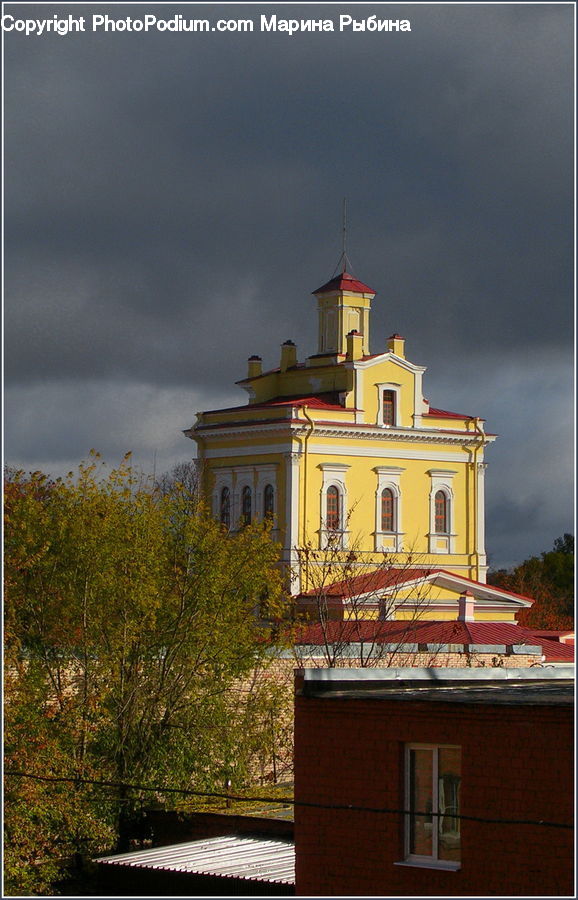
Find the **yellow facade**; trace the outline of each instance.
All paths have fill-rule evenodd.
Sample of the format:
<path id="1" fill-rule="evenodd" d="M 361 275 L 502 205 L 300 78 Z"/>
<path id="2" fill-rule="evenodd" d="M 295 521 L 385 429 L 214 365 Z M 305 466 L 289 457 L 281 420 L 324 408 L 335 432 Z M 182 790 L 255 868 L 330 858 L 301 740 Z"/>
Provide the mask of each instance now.
<path id="1" fill-rule="evenodd" d="M 279 368 L 263 373 L 260 357 L 250 357 L 247 377 L 238 383 L 249 393 L 249 403 L 238 407 L 201 413 L 195 425 L 185 433 L 197 442 L 206 495 L 215 515 L 230 529 L 271 514 L 276 539 L 281 543 L 294 594 L 312 588 L 311 574 L 303 564 L 304 548 L 316 551 L 319 560 L 328 547 L 354 551 L 356 563 L 362 568 L 388 559 L 396 566 L 451 572 L 458 578 L 453 589 L 445 585 L 455 603 L 438 610 L 440 618 L 454 618 L 461 577 L 483 586 L 487 568 L 484 535 L 484 451 L 496 436 L 485 433 L 483 419 L 430 407 L 422 392 L 425 368 L 406 359 L 403 337 L 392 335 L 380 353 L 371 355 L 369 345 L 370 306 L 375 294 L 371 289 L 344 272 L 315 292 L 318 304 L 318 353 L 299 363 L 293 342 L 282 345 Z M 503 600 L 476 610 L 476 618 L 512 621 L 513 611 Z"/>

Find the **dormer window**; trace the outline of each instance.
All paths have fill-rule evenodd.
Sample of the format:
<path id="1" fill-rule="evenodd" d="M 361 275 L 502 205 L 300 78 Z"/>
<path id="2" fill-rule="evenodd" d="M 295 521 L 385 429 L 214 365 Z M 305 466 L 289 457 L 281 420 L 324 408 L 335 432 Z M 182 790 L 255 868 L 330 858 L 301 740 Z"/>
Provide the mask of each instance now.
<path id="1" fill-rule="evenodd" d="M 384 383 L 375 385 L 378 391 L 378 406 L 376 424 L 387 427 L 395 427 L 399 426 L 401 391 L 400 385 Z"/>
<path id="2" fill-rule="evenodd" d="M 383 425 L 395 425 L 395 402 L 396 398 L 394 392 L 390 390 L 385 390 L 383 393 Z"/>

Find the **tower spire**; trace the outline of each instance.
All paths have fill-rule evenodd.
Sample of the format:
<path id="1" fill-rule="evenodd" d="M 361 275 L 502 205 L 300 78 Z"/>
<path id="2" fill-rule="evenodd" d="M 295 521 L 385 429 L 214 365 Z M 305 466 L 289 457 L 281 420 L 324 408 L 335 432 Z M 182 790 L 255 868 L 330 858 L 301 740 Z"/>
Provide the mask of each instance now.
<path id="1" fill-rule="evenodd" d="M 346 246 L 347 248 L 347 201 L 345 197 L 343 200 L 343 232 L 342 255 L 342 272 L 345 272 L 347 267 L 346 265 L 347 257 Z"/>
<path id="2" fill-rule="evenodd" d="M 342 252 L 334 273 L 338 270 L 342 273 L 345 273 L 348 269 L 351 270 L 351 264 L 347 252 L 347 199 L 343 197 L 342 229 Z"/>

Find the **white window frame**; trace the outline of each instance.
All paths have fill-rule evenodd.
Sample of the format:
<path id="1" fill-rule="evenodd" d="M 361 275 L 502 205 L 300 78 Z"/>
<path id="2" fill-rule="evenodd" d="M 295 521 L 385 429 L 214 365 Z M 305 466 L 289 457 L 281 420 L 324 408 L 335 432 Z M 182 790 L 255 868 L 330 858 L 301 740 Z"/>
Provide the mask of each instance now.
<path id="1" fill-rule="evenodd" d="M 377 476 L 377 483 L 375 499 L 375 550 L 381 552 L 401 552 L 403 535 L 401 522 L 402 518 L 401 492 L 400 481 L 401 475 L 405 470 L 399 467 L 377 466 L 373 469 Z M 394 532 L 383 532 L 381 527 L 382 523 L 381 508 L 381 497 L 384 489 L 390 489 L 394 497 Z M 394 548 L 385 546 L 384 537 L 390 538 L 394 536 Z"/>
<path id="2" fill-rule="evenodd" d="M 392 428 L 400 426 L 401 385 L 394 383 L 381 383 L 376 385 L 378 392 L 378 407 L 377 420 L 376 424 L 384 428 Z M 392 391 L 395 397 L 395 420 L 393 425 L 387 425 L 383 423 L 383 392 L 387 390 Z"/>
<path id="3" fill-rule="evenodd" d="M 443 744 L 407 743 L 405 747 L 404 761 L 405 801 L 405 809 L 408 810 L 404 818 L 404 857 L 406 865 L 412 865 L 458 871 L 461 867 L 461 861 L 455 861 L 439 859 L 439 799 L 438 795 L 439 785 L 439 751 L 445 749 L 462 749 L 460 745 Z M 411 800 L 410 755 L 412 750 L 430 750 L 433 756 L 432 767 L 432 855 L 413 854 L 410 852 L 411 824 L 412 815 L 409 813 Z"/>
<path id="4" fill-rule="evenodd" d="M 253 519 L 263 521 L 265 517 L 264 512 L 264 492 L 267 484 L 271 484 L 274 492 L 274 500 L 273 517 L 276 521 L 278 507 L 277 464 L 268 464 L 255 467 L 256 471 L 255 506 Z"/>
<path id="5" fill-rule="evenodd" d="M 431 480 L 429 500 L 430 512 L 430 518 L 428 538 L 429 544 L 429 554 L 454 554 L 457 535 L 454 531 L 455 501 L 452 483 L 457 472 L 452 470 L 432 469 L 428 471 Z M 439 490 L 445 493 L 447 500 L 447 531 L 443 533 L 435 531 L 435 497 Z M 439 540 L 447 537 L 446 547 L 441 550 L 438 545 Z"/>
<path id="6" fill-rule="evenodd" d="M 320 549 L 326 549 L 330 546 L 334 546 L 333 541 L 336 534 L 340 536 L 338 543 L 340 549 L 346 549 L 348 542 L 348 532 L 345 526 L 347 522 L 347 491 L 345 477 L 347 470 L 351 467 L 347 464 L 337 463 L 320 463 L 319 467 L 323 475 L 320 500 Z M 338 491 L 340 504 L 340 526 L 337 531 L 333 529 L 329 530 L 326 526 L 327 520 L 327 489 L 333 485 Z"/>
<path id="7" fill-rule="evenodd" d="M 235 525 L 234 510 L 233 469 L 229 467 L 224 468 L 216 468 L 213 470 L 215 478 L 213 492 L 213 517 L 220 522 L 221 516 L 221 493 L 223 488 L 227 487 L 230 493 L 229 497 L 230 501 L 230 523 L 229 530 L 233 529 Z"/>

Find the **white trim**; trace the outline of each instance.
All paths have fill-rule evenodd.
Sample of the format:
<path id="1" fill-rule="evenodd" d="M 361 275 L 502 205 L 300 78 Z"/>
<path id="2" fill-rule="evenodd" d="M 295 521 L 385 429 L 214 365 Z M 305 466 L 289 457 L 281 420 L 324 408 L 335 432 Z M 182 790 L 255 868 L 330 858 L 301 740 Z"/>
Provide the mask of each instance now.
<path id="1" fill-rule="evenodd" d="M 476 494 L 477 498 L 476 537 L 476 546 L 479 559 L 479 566 L 480 570 L 484 569 L 484 580 L 485 578 L 485 571 L 487 563 L 485 543 L 485 476 L 486 464 L 482 462 L 477 464 L 477 474 Z"/>
<path id="2" fill-rule="evenodd" d="M 239 473 L 238 469 L 234 471 L 234 500 L 233 507 L 235 514 L 231 524 L 233 528 L 239 529 L 245 524 L 242 520 L 242 495 L 245 488 L 248 488 L 251 492 L 251 517 L 250 522 L 252 523 L 255 518 L 255 471 L 252 466 L 248 472 L 249 467 L 243 467 Z"/>
<path id="3" fill-rule="evenodd" d="M 391 351 L 387 351 L 368 360 L 355 360 L 355 368 L 370 368 L 376 365 L 380 365 L 384 362 L 392 362 L 398 365 L 402 368 L 410 372 L 423 374 L 427 371 L 427 367 L 415 365 L 408 360 L 395 354 Z"/>
<path id="4" fill-rule="evenodd" d="M 424 576 L 419 576 L 356 596 L 356 600 L 362 601 L 364 597 L 374 598 L 378 591 L 381 596 L 386 597 L 390 594 L 395 595 L 415 587 L 419 589 L 426 584 L 461 594 L 465 588 L 474 594 L 476 605 L 489 611 L 498 611 L 511 612 L 512 604 L 524 608 L 533 605 L 531 600 L 506 594 L 498 588 L 438 569 Z M 452 598 L 442 597 L 428 598 L 428 604 L 434 604 L 454 610 L 456 601 Z M 423 597 L 407 597 L 399 600 L 401 604 L 410 606 L 415 603 L 423 606 Z"/>
<path id="5" fill-rule="evenodd" d="M 375 497 L 375 551 L 385 551 L 402 552 L 402 511 L 400 477 L 405 470 L 399 467 L 376 466 L 373 470 L 377 475 L 377 483 Z M 394 532 L 382 532 L 381 527 L 381 497 L 384 489 L 390 489 L 394 497 Z M 392 547 L 386 539 L 394 538 Z"/>
<path id="6" fill-rule="evenodd" d="M 439 814 L 440 810 L 439 793 L 439 751 L 445 749 L 460 750 L 460 763 L 461 760 L 462 745 L 418 743 L 410 742 L 405 744 L 404 761 L 405 801 L 405 810 L 411 810 L 410 755 L 412 750 L 431 750 L 432 761 L 431 759 L 432 777 L 431 785 L 432 793 L 432 813 Z M 410 847 L 410 828 L 411 816 L 408 812 L 404 818 L 404 849 L 405 863 L 429 868 L 460 869 L 461 863 L 443 860 L 439 859 L 439 815 L 432 815 L 432 827 L 431 831 L 432 843 L 432 850 L 431 855 L 412 854 Z M 460 841 L 460 857 L 461 855 L 461 839 Z"/>
<path id="7" fill-rule="evenodd" d="M 395 449 L 383 446 L 365 447 L 355 447 L 350 445 L 324 444 L 309 444 L 308 452 L 327 457 L 328 455 L 362 457 L 369 459 L 413 459 L 434 462 L 461 464 L 467 461 L 465 454 L 448 451 L 428 451 Z M 283 455 L 291 451 L 289 443 L 284 445 L 264 445 L 207 449 L 204 459 L 223 459 L 247 456 L 274 455 Z M 316 434 L 318 431 L 318 423 L 316 423 Z M 388 431 L 387 436 L 391 437 Z"/>
<path id="8" fill-rule="evenodd" d="M 449 443 L 463 445 L 469 443 L 468 432 L 427 428 L 401 427 L 384 429 L 380 426 L 369 424 L 362 429 L 356 429 L 357 422 L 331 422 L 320 419 L 315 422 L 317 432 L 328 437 L 347 438 L 357 440 L 381 441 L 385 440 L 414 442 Z M 284 418 L 277 423 L 261 426 L 258 420 L 242 425 L 232 425 L 228 427 L 213 426 L 215 430 L 209 430 L 199 433 L 187 432 L 187 436 L 199 443 L 209 440 L 213 442 L 226 438 L 240 439 L 250 435 L 278 432 L 280 437 L 299 437 L 307 428 L 306 420 L 291 421 Z M 287 443 L 279 445 L 264 445 L 254 448 L 254 452 L 273 453 L 287 447 Z M 485 435 L 487 445 L 496 440 L 496 435 Z M 338 412 L 352 414 L 352 409 L 344 408 Z"/>
<path id="9" fill-rule="evenodd" d="M 355 413 L 355 424 L 363 424 L 365 420 L 365 414 L 363 409 L 364 387 L 364 373 L 362 369 L 354 370 L 354 399 L 356 412 Z"/>
<path id="10" fill-rule="evenodd" d="M 426 473 L 430 476 L 431 482 L 429 498 L 430 514 L 430 524 L 428 536 L 428 550 L 430 554 L 455 554 L 456 535 L 453 531 L 455 512 L 454 505 L 455 497 L 452 485 L 453 478 L 458 473 L 452 470 L 436 469 L 431 469 Z M 435 531 L 435 496 L 440 491 L 445 494 L 447 502 L 446 510 L 447 518 L 447 531 L 442 533 Z M 444 544 L 443 548 L 438 545 Z"/>
<path id="11" fill-rule="evenodd" d="M 374 384 L 378 391 L 378 399 L 376 425 L 383 429 L 390 429 L 400 427 L 401 386 L 399 383 L 386 382 Z M 393 425 L 387 425 L 383 423 L 383 392 L 387 390 L 392 392 L 395 396 L 394 409 L 394 421 Z"/>
<path id="12" fill-rule="evenodd" d="M 285 480 L 285 519 L 286 523 L 285 534 L 285 550 L 286 560 L 289 564 L 290 594 L 296 594 L 300 592 L 300 571 L 298 547 L 299 539 L 298 531 L 299 521 L 299 506 L 300 480 L 299 476 L 300 454 L 296 452 L 287 452 L 285 456 L 286 475 Z"/>
<path id="13" fill-rule="evenodd" d="M 346 527 L 348 510 L 347 499 L 347 491 L 345 477 L 346 473 L 350 466 L 343 463 L 326 462 L 318 464 L 318 468 L 322 471 L 323 478 L 320 493 L 320 526 L 319 533 L 320 537 L 319 544 L 320 548 L 324 549 L 328 547 L 331 538 L 335 536 L 335 531 L 329 531 L 326 526 L 327 518 L 327 489 L 332 486 L 336 487 L 339 493 L 339 508 L 340 521 L 338 530 L 341 534 L 340 549 L 345 549 L 347 545 L 347 534 Z"/>
<path id="14" fill-rule="evenodd" d="M 263 521 L 264 517 L 264 510 L 263 506 L 264 500 L 264 490 L 267 484 L 271 484 L 274 492 L 274 504 L 273 515 L 276 519 L 277 511 L 277 502 L 278 494 L 277 475 L 278 463 L 271 463 L 257 466 L 255 494 L 255 505 L 254 518 L 259 521 Z"/>

